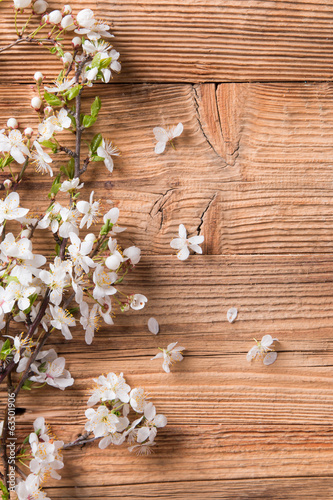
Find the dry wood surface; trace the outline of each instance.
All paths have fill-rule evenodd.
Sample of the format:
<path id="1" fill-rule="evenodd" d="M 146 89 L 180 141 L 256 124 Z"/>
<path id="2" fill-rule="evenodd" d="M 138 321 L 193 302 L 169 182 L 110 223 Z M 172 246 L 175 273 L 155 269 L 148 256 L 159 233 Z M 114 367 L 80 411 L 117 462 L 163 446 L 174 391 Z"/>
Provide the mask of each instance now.
<path id="1" fill-rule="evenodd" d="M 63 479 L 52 483 L 50 498 L 59 500 L 88 499 L 253 500 L 333 500 L 333 333 L 333 176 L 333 87 L 331 57 L 333 9 L 331 1 L 254 1 L 186 0 L 179 2 L 150 0 L 84 1 L 74 5 L 93 8 L 112 25 L 116 47 L 120 50 L 125 71 L 109 85 L 98 86 L 103 105 L 96 128 L 115 142 L 122 152 L 111 175 L 98 163 L 82 177 L 88 193 L 93 189 L 104 205 L 120 207 L 120 223 L 128 228 L 122 241 L 142 247 L 143 259 L 128 279 L 127 289 L 143 293 L 150 299 L 145 310 L 116 317 L 114 328 L 101 327 L 91 346 L 85 346 L 81 329 L 76 328 L 72 342 L 55 333 L 51 346 L 65 356 L 76 385 L 63 392 L 46 387 L 41 392 L 20 394 L 18 428 L 22 434 L 30 432 L 32 420 L 42 413 L 59 439 L 74 440 L 82 430 L 91 377 L 111 371 L 124 373 L 130 385 L 146 387 L 159 411 L 168 417 L 168 426 L 160 431 L 155 454 L 140 458 L 116 447 L 101 451 L 96 444 L 66 451 Z M 50 77 L 56 68 L 45 51 L 22 45 L 21 49 L 0 54 L 0 100 L 1 124 L 14 115 L 23 127 L 31 123 L 30 101 L 34 93 L 30 83 L 39 56 L 40 69 Z M 191 235 L 204 234 L 204 256 L 195 255 L 183 263 L 177 260 L 169 244 L 182 221 Z M 47 207 L 48 178 L 30 172 L 20 190 L 22 206 L 32 206 L 36 214 Z M 268 333 L 279 339 L 277 363 L 269 367 L 247 363 L 245 356 L 254 340 Z M 149 361 L 159 348 L 177 340 L 187 348 L 184 361 L 174 366 L 170 376 L 162 372 L 160 360 Z M 163 155 L 155 155 L 153 126 L 172 126 L 181 120 L 185 131 Z M 2 3 L 0 47 L 13 39 L 9 2 Z M 51 253 L 44 232 L 36 231 L 35 251 Z M 147 331 L 148 317 L 155 316 L 162 327 L 156 337 Z M 225 315 L 231 306 L 240 311 L 235 324 L 229 324 Z M 87 91 L 84 105 L 88 108 L 96 88 Z"/>

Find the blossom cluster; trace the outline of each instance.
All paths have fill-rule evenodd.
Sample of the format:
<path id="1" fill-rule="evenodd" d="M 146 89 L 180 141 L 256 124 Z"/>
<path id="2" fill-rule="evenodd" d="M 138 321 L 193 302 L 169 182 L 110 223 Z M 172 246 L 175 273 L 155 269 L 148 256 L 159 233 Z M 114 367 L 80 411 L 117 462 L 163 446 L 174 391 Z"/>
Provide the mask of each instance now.
<path id="1" fill-rule="evenodd" d="M 85 427 L 86 431 L 101 439 L 99 443 L 99 448 L 103 449 L 111 444 L 120 445 L 127 441 L 129 451 L 134 451 L 140 454 L 150 454 L 152 447 L 156 444 L 155 439 L 158 428 L 164 427 L 167 423 L 166 417 L 161 414 L 156 414 L 156 408 L 150 400 L 142 387 L 131 389 L 121 372 L 119 376 L 112 372 L 94 379 L 95 387 L 88 401 L 88 408 L 85 413 L 87 420 Z M 131 413 L 135 413 L 136 418 L 130 422 Z M 97 410 L 91 407 L 97 405 Z"/>
<path id="2" fill-rule="evenodd" d="M 30 473 L 24 481 L 20 481 L 16 487 L 16 493 L 19 500 L 27 500 L 31 499 L 44 500 L 50 500 L 40 488 L 50 476 L 55 479 L 62 479 L 58 471 L 64 467 L 61 448 L 62 449 L 64 442 L 56 439 L 52 436 L 48 427 L 45 423 L 44 417 L 38 417 L 33 423 L 34 431 L 29 436 L 27 440 L 29 447 L 20 451 L 21 461 L 25 460 L 25 464 L 30 469 Z M 28 457 L 30 463 L 26 463 Z"/>

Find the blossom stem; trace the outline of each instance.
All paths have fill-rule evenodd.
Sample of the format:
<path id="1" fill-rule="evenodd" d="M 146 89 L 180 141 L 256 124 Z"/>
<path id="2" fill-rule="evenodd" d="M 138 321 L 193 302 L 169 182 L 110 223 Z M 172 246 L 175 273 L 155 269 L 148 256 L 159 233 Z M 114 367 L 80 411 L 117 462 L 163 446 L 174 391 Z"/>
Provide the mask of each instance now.
<path id="1" fill-rule="evenodd" d="M 69 443 L 64 444 L 63 449 L 67 449 L 72 447 L 74 446 L 78 446 L 92 442 L 96 441 L 97 440 L 101 438 L 99 437 L 95 437 L 87 439 L 90 433 L 89 434 L 85 434 L 80 437 L 74 441 Z"/>

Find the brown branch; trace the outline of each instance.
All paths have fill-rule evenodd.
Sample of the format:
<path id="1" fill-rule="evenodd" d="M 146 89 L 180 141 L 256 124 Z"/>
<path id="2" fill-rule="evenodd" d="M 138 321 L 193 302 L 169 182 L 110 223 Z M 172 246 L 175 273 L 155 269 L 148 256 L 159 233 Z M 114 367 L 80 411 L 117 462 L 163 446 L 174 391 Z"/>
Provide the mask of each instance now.
<path id="1" fill-rule="evenodd" d="M 95 437 L 87 439 L 90 434 L 90 432 L 84 434 L 72 442 L 64 444 L 65 445 L 61 448 L 63 449 L 67 449 L 70 448 L 74 446 L 78 446 L 83 445 L 88 443 L 93 442 L 101 438 L 99 437 Z"/>
<path id="2" fill-rule="evenodd" d="M 16 45 L 26 42 L 27 43 L 31 43 L 44 44 L 44 43 L 53 45 L 57 43 L 56 40 L 52 39 L 37 39 L 31 38 L 27 36 L 28 37 L 20 37 L 15 41 L 8 45 L 3 47 L 0 47 L 0 53 L 11 48 Z"/>

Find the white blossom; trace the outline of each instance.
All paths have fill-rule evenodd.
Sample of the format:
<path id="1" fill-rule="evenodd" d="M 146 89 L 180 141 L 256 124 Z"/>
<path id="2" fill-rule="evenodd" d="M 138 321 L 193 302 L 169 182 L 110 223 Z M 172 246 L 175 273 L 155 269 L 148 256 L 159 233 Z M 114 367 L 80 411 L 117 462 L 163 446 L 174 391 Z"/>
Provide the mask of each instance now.
<path id="1" fill-rule="evenodd" d="M 81 274 L 83 269 L 84 273 L 88 273 L 90 268 L 96 267 L 96 265 L 93 261 L 89 256 L 93 246 L 93 242 L 84 240 L 85 241 L 81 241 L 79 237 L 74 233 L 70 231 L 69 236 L 71 243 L 68 248 L 69 254 L 74 266 L 75 271 L 77 274 Z"/>
<path id="2" fill-rule="evenodd" d="M 76 18 L 78 25 L 79 23 L 80 28 L 75 30 L 75 32 L 81 35 L 85 35 L 91 40 L 95 40 L 101 38 L 109 38 L 114 36 L 107 32 L 110 28 L 108 25 L 100 23 L 94 18 L 94 12 L 90 9 L 83 9 L 77 14 Z"/>
<path id="3" fill-rule="evenodd" d="M 38 477 L 34 474 L 29 474 L 24 481 L 21 481 L 16 485 L 15 490 L 18 500 L 52 500 L 41 490 L 40 490 Z"/>
<path id="4" fill-rule="evenodd" d="M 36 290 L 36 288 L 32 286 L 27 286 L 29 287 L 24 286 L 19 283 L 13 281 L 9 283 L 6 289 L 9 293 L 9 294 L 14 296 L 15 300 L 20 310 L 24 311 L 29 308 L 30 302 L 29 298 Z"/>
<path id="5" fill-rule="evenodd" d="M 134 411 L 138 413 L 143 413 L 145 406 L 146 406 L 148 397 L 143 388 L 139 387 L 140 388 L 135 388 L 131 390 L 130 395 L 130 400 L 129 402 Z"/>
<path id="6" fill-rule="evenodd" d="M 140 294 L 135 294 L 129 297 L 130 301 L 130 307 L 134 310 L 140 310 L 145 307 L 145 303 L 149 300 L 144 295 Z"/>
<path id="7" fill-rule="evenodd" d="M 187 234 L 185 226 L 181 223 L 179 226 L 179 237 L 172 240 L 170 244 L 171 247 L 178 250 L 177 257 L 181 260 L 185 260 L 189 257 L 190 253 L 189 249 L 190 249 L 197 253 L 202 254 L 202 250 L 199 245 L 204 241 L 204 236 L 200 235 L 194 236 L 190 238 L 187 238 Z"/>
<path id="8" fill-rule="evenodd" d="M 160 352 L 150 360 L 161 358 L 163 359 L 162 369 L 163 368 L 165 372 L 169 373 L 170 371 L 170 367 L 174 362 L 181 361 L 183 358 L 181 351 L 185 350 L 185 348 L 180 346 L 176 347 L 176 346 L 178 342 L 174 342 L 174 343 L 169 344 L 166 349 L 161 349 L 161 352 Z"/>
<path id="9" fill-rule="evenodd" d="M 9 131 L 8 136 L 0 132 L 0 152 L 9 152 L 16 162 L 20 164 L 24 163 L 26 159 L 26 156 L 30 157 L 30 153 L 29 150 L 24 142 L 24 138 L 19 130 L 15 129 Z"/>
<path id="10" fill-rule="evenodd" d="M 76 236 L 79 232 L 78 223 L 79 212 L 75 209 L 63 207 L 60 211 L 60 215 L 63 221 L 59 229 L 59 236 L 63 238 L 68 238 L 70 235 L 70 233 L 74 233 Z"/>
<path id="11" fill-rule="evenodd" d="M 120 152 L 118 148 L 111 143 L 113 142 L 102 139 L 102 144 L 98 147 L 97 151 L 97 155 L 102 158 L 104 158 L 104 163 L 109 172 L 112 172 L 113 170 L 114 163 L 113 162 L 112 156 L 119 156 Z"/>
<path id="12" fill-rule="evenodd" d="M 111 270 L 117 270 L 120 265 L 124 260 L 124 259 L 121 254 L 117 249 L 117 240 L 112 240 L 111 236 L 108 241 L 108 247 L 110 251 L 110 254 L 105 261 L 105 265 Z"/>
<path id="13" fill-rule="evenodd" d="M 84 185 L 84 183 L 81 183 L 80 185 L 80 179 L 78 178 L 72 178 L 74 179 L 67 180 L 62 183 L 60 189 L 61 192 L 68 192 L 81 189 Z"/>
<path id="14" fill-rule="evenodd" d="M 263 364 L 268 365 L 274 363 L 277 358 L 277 354 L 274 350 L 274 346 L 273 345 L 274 341 L 278 341 L 278 339 L 274 338 L 270 335 L 263 336 L 261 341 L 254 340 L 256 341 L 256 345 L 250 349 L 246 357 L 247 361 L 251 361 L 257 358 L 263 358 Z"/>
<path id="15" fill-rule="evenodd" d="M 78 211 L 83 215 L 82 219 L 80 223 L 80 228 L 83 228 L 86 223 L 88 229 L 92 223 L 94 223 L 98 220 L 99 212 L 99 207 L 100 205 L 98 201 L 93 202 L 94 191 L 91 191 L 90 198 L 89 202 L 85 201 L 79 201 L 76 206 Z"/>
<path id="16" fill-rule="evenodd" d="M 65 338 L 68 340 L 72 339 L 72 335 L 69 329 L 69 326 L 75 326 L 76 324 L 75 320 L 69 312 L 65 310 L 58 306 L 54 306 L 50 305 L 49 308 L 53 319 L 49 322 L 53 327 L 61 331 Z"/>
<path id="17" fill-rule="evenodd" d="M 63 207 L 57 202 L 54 202 L 50 208 L 48 210 L 45 215 L 38 223 L 38 228 L 44 229 L 50 226 L 52 232 L 54 233 L 58 231 L 59 227 L 59 222 L 58 220 L 60 212 Z"/>
<path id="18" fill-rule="evenodd" d="M 14 2 L 14 7 L 17 9 L 24 9 L 30 6 L 32 2 L 32 0 L 13 0 Z"/>
<path id="19" fill-rule="evenodd" d="M 25 216 L 29 211 L 29 209 L 19 207 L 20 200 L 19 198 L 19 194 L 15 192 L 11 192 L 4 200 L 0 200 L 0 224 L 5 220 L 16 220 L 20 218 Z"/>
<path id="20" fill-rule="evenodd" d="M 145 405 L 144 410 L 144 418 L 145 416 L 144 426 L 140 427 L 137 434 L 137 442 L 142 443 L 148 439 L 151 443 L 155 439 L 157 432 L 157 428 L 163 427 L 167 425 L 167 421 L 166 417 L 162 414 L 156 415 L 156 409 L 152 402 L 150 402 Z"/>
<path id="21" fill-rule="evenodd" d="M 102 264 L 98 264 L 93 274 L 93 280 L 95 287 L 93 291 L 93 295 L 94 299 L 98 300 L 103 298 L 106 296 L 115 294 L 117 292 L 116 288 L 111 285 L 117 280 L 117 274 L 114 272 L 108 273 L 105 269 Z"/>
<path id="22" fill-rule="evenodd" d="M 80 303 L 80 311 L 81 315 L 80 322 L 83 327 L 85 331 L 85 340 L 88 345 L 90 345 L 93 339 L 95 330 L 98 328 L 99 322 L 99 317 L 97 313 L 98 311 L 98 304 L 94 304 L 94 305 L 89 312 L 89 305 L 85 302 Z"/>
<path id="23" fill-rule="evenodd" d="M 6 261 L 9 257 L 13 257 L 19 259 L 33 259 L 32 246 L 31 240 L 26 238 L 22 238 L 17 241 L 12 233 L 7 233 L 4 239 L 0 245 L 1 255 L 0 254 L 1 260 Z"/>
<path id="24" fill-rule="evenodd" d="M 141 258 L 141 252 L 140 248 L 133 246 L 132 246 L 125 249 L 124 248 L 123 254 L 125 258 L 125 260 L 130 260 L 131 264 L 134 265 L 138 264 Z"/>
<path id="25" fill-rule="evenodd" d="M 58 80 L 53 83 L 55 83 L 55 87 L 48 87 L 46 86 L 44 87 L 47 92 L 52 93 L 64 92 L 70 89 L 75 83 L 76 81 L 74 76 L 72 79 L 68 79 L 64 78 L 63 80 Z"/>
<path id="26" fill-rule="evenodd" d="M 48 4 L 45 0 L 37 0 L 33 5 L 33 9 L 34 13 L 38 14 L 42 14 L 43 13 L 47 10 Z"/>
<path id="27" fill-rule="evenodd" d="M 31 376 L 30 379 L 31 381 L 41 383 L 46 383 L 51 386 L 59 389 L 63 390 L 67 387 L 73 385 L 74 381 L 69 371 L 65 369 L 65 365 L 66 361 L 64 357 L 58 357 L 53 348 L 48 351 L 44 351 L 41 358 L 42 364 L 37 367 L 35 364 L 32 364 L 32 369 L 36 375 Z"/>
<path id="28" fill-rule="evenodd" d="M 58 306 L 60 305 L 62 298 L 63 293 L 63 289 L 69 284 L 69 278 L 66 271 L 65 267 L 61 265 L 62 261 L 61 261 L 60 257 L 56 257 L 53 265 L 51 262 L 50 267 L 51 271 L 42 270 L 39 274 L 39 278 L 46 284 L 51 291 L 50 294 L 50 302 Z"/>
<path id="29" fill-rule="evenodd" d="M 156 140 L 158 141 L 155 147 L 155 154 L 159 154 L 163 153 L 168 142 L 173 145 L 173 139 L 181 135 L 183 131 L 183 127 L 182 123 L 178 123 L 178 125 L 167 130 L 161 127 L 155 127 L 153 130 Z"/>
<path id="30" fill-rule="evenodd" d="M 51 157 L 46 153 L 37 141 L 34 141 L 33 146 L 34 144 L 35 150 L 31 154 L 32 157 L 36 166 L 36 171 L 38 172 L 45 173 L 49 173 L 51 177 L 53 176 L 53 172 L 51 167 L 48 165 L 53 161 Z"/>
<path id="31" fill-rule="evenodd" d="M 88 408 L 85 412 L 86 417 L 88 420 L 85 425 L 85 430 L 89 431 L 93 433 L 95 437 L 103 437 L 111 433 L 115 433 L 117 429 L 117 424 L 119 421 L 118 417 L 109 410 L 106 406 L 103 405 L 98 407 L 97 411 L 92 408 Z"/>
<path id="32" fill-rule="evenodd" d="M 126 382 L 122 372 L 119 376 L 112 372 L 107 374 L 107 376 L 102 375 L 95 379 L 96 387 L 88 401 L 88 406 L 94 405 L 99 402 L 112 401 L 118 399 L 124 403 L 128 403 L 130 399 L 129 393 L 131 389 L 129 385 Z"/>

